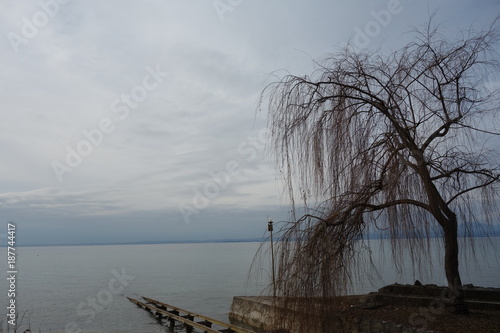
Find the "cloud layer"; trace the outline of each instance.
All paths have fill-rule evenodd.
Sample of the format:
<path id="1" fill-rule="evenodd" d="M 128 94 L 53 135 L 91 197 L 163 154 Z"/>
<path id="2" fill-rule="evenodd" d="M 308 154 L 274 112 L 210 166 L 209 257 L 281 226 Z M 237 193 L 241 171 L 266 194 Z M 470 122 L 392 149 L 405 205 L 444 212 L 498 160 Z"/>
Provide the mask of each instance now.
<path id="1" fill-rule="evenodd" d="M 265 86 L 286 72 L 302 75 L 314 70 L 314 61 L 348 43 L 373 49 L 383 45 L 383 50 L 395 49 L 408 41 L 407 31 L 426 22 L 430 13 L 438 9 L 437 18 L 454 35 L 456 29 L 491 21 L 500 8 L 498 1 L 441 1 L 438 8 L 433 2 L 397 1 L 317 1 L 313 2 L 219 1 L 85 1 L 41 0 L 37 1 L 3 1 L 0 5 L 0 59 L 2 115 L 0 122 L 0 149 L 4 157 L 0 165 L 0 212 L 4 219 L 18 222 L 20 243 L 42 244 L 190 239 L 209 239 L 261 237 L 268 215 L 283 220 L 287 217 L 279 174 L 275 172 L 266 131 L 266 109 L 258 111 L 259 96 Z"/>

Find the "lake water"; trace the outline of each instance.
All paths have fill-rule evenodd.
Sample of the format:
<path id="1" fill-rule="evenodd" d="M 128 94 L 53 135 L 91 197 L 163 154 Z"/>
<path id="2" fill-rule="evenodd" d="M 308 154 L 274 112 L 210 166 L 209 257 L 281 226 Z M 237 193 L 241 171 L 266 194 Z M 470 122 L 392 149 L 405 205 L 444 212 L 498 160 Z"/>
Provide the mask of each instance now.
<path id="1" fill-rule="evenodd" d="M 16 311 L 20 314 L 29 310 L 22 324 L 31 323 L 31 331 L 54 332 L 64 332 L 66 327 L 72 331 L 93 332 L 166 332 L 167 328 L 159 325 L 151 315 L 129 302 L 125 296 L 138 298 L 146 296 L 227 322 L 227 316 L 233 295 L 260 295 L 269 281 L 269 260 L 263 260 L 260 269 L 254 269 L 248 284 L 247 279 L 251 264 L 258 247 L 259 243 L 207 243 L 202 244 L 117 245 L 103 246 L 37 247 L 17 247 Z M 405 268 L 401 274 L 396 273 L 384 251 L 377 250 L 373 260 L 380 266 L 381 277 L 375 279 L 361 278 L 356 280 L 351 289 L 351 293 L 364 293 L 394 282 L 411 283 L 418 277 L 424 283 L 444 283 L 444 277 L 438 264 L 434 276 L 417 276 Z M 495 250 L 487 247 L 477 264 L 463 274 L 463 282 L 483 286 L 500 287 L 500 267 Z M 8 283 L 5 277 L 0 282 L 2 313 L 6 313 Z M 0 267 L 7 276 L 6 249 L 0 247 Z M 384 248 L 384 241 L 370 241 L 374 248 Z M 500 249 L 500 238 L 492 240 Z M 3 316 L 3 327 L 5 331 L 6 316 Z M 23 326 L 19 331 L 24 331 L 28 326 Z"/>

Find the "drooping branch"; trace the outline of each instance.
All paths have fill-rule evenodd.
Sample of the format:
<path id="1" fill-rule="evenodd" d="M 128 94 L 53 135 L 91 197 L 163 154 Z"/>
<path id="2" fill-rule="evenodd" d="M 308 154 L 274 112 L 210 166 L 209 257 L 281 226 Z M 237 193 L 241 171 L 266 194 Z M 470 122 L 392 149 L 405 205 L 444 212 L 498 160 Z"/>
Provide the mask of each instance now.
<path id="1" fill-rule="evenodd" d="M 285 178 L 293 208 L 292 221 L 281 230 L 279 250 L 278 288 L 281 294 L 288 297 L 289 306 L 295 309 L 304 308 L 304 299 L 329 299 L 342 293 L 358 265 L 359 243 L 372 227 L 385 230 L 392 243 L 392 254 L 396 265 L 402 264 L 400 253 L 405 249 L 410 251 L 413 265 L 426 257 L 432 228 L 440 229 L 446 240 L 446 275 L 451 289 L 455 288 L 454 279 L 459 278 L 457 237 L 458 223 L 469 225 L 486 209 L 488 219 L 500 183 L 498 160 L 481 148 L 482 135 L 496 133 L 486 124 L 494 124 L 499 114 L 499 92 L 481 89 L 485 73 L 499 69 L 492 51 L 497 38 L 495 24 L 486 30 L 475 33 L 471 31 L 460 40 L 454 42 L 447 40 L 429 25 L 427 30 L 416 33 L 414 41 L 388 57 L 354 51 L 348 48 L 327 58 L 313 75 L 303 77 L 288 75 L 265 91 L 270 110 L 269 119 L 278 165 Z M 333 311 L 334 303 L 324 301 L 324 314 Z M 304 204 L 302 212 L 295 205 L 297 191 Z M 480 199 L 482 204 L 472 207 L 466 206 Z M 320 325 L 326 325 L 329 319 L 325 317 Z M 311 330 L 307 325 L 298 331 Z M 310 325 L 318 324 L 304 319 Z"/>
<path id="2" fill-rule="evenodd" d="M 490 180 L 478 185 L 467 188 L 457 193 L 448 200 L 447 202 L 448 206 L 450 204 L 458 198 L 459 198 L 470 192 L 474 191 L 478 189 L 486 188 L 486 187 L 494 184 L 500 182 L 500 175 L 496 175 L 495 177 L 490 177 Z"/>

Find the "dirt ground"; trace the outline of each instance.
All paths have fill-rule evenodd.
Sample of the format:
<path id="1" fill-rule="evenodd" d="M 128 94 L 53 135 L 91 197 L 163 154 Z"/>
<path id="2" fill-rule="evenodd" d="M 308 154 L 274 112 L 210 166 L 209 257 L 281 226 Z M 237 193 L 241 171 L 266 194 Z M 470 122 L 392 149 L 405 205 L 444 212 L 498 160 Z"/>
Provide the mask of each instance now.
<path id="1" fill-rule="evenodd" d="M 387 305 L 380 308 L 372 309 L 351 309 L 352 313 L 360 316 L 364 316 L 386 321 L 390 321 L 405 325 L 413 326 L 437 332 L 450 333 L 467 332 L 496 333 L 500 332 L 500 311 L 475 311 L 471 310 L 469 315 L 462 316 L 451 314 L 441 309 L 434 309 L 427 307 L 416 307 Z"/>

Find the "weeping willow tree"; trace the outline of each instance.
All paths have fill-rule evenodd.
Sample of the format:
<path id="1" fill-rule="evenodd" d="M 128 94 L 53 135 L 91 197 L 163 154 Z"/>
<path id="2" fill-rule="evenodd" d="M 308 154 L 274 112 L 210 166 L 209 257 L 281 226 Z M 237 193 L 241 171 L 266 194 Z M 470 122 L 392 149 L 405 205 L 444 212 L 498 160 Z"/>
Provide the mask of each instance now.
<path id="1" fill-rule="evenodd" d="M 279 168 L 284 175 L 293 207 L 291 221 L 280 230 L 277 283 L 278 295 L 285 299 L 287 309 L 280 318 L 286 321 L 288 315 L 295 316 L 304 308 L 314 308 L 319 317 L 305 316 L 299 331 L 328 331 L 332 326 L 335 296 L 341 295 L 359 265 L 359 241 L 365 239 L 370 230 L 385 229 L 391 240 L 392 258 L 397 265 L 401 251 L 410 250 L 413 264 L 429 250 L 429 239 L 439 233 L 444 249 L 443 265 L 449 289 L 449 308 L 458 313 L 467 313 L 467 308 L 460 293 L 462 283 L 459 270 L 459 225 L 465 225 L 466 235 L 472 238 L 472 229 L 479 223 L 492 222 L 498 209 L 499 161 L 487 138 L 500 135 L 494 121 L 500 111 L 499 94 L 488 82 L 488 75 L 498 70 L 496 47 L 496 23 L 484 30 L 463 32 L 455 41 L 449 41 L 431 22 L 426 28 L 415 32 L 414 41 L 388 56 L 356 51 L 348 47 L 317 64 L 317 70 L 310 76 L 287 75 L 264 90 L 263 97 L 269 108 L 269 121 Z"/>

